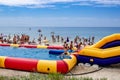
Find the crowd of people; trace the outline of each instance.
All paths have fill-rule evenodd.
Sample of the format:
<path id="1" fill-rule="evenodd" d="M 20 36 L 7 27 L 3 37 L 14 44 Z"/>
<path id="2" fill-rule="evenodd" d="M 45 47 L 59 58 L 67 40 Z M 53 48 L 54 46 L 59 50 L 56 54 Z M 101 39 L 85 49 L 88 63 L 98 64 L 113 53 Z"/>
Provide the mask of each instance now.
<path id="1" fill-rule="evenodd" d="M 7 35 L 3 35 L 1 32 L 0 37 L 0 43 L 1 43 L 5 44 L 3 43 L 8 44 L 31 44 L 36 45 L 37 44 L 41 44 L 42 39 L 42 35 L 39 35 L 38 40 L 37 38 L 37 42 L 35 38 L 34 37 L 31 41 L 30 38 L 30 36 L 25 34 L 17 35 L 19 34 L 9 35 L 11 34 Z M 45 36 L 43 41 L 45 41 L 43 42 L 47 41 L 47 40 Z"/>
<path id="2" fill-rule="evenodd" d="M 85 46 L 94 44 L 94 41 L 95 37 L 83 38 L 85 37 L 79 38 L 81 37 L 77 36 L 74 38 L 74 41 L 70 41 L 69 43 L 69 38 L 67 36 L 67 38 L 63 45 L 64 49 L 64 54 L 63 52 L 62 57 L 64 55 L 68 55 L 74 51 L 78 51 L 84 48 Z M 74 50 L 75 47 L 77 50 Z"/>
<path id="3" fill-rule="evenodd" d="M 71 50 L 75 47 L 79 50 L 88 45 L 90 45 L 94 44 L 94 41 L 95 37 L 94 36 L 92 37 L 87 38 L 83 37 L 76 36 L 74 39 L 70 39 L 69 37 L 63 38 L 62 36 L 53 34 L 52 32 L 51 37 L 51 39 L 47 39 L 47 37 L 40 33 L 37 38 L 33 38 L 31 41 L 30 37 L 31 38 L 29 35 L 25 34 L 17 35 L 19 34 L 9 35 L 11 34 L 7 35 L 3 35 L 1 32 L 0 37 L 0 43 L 1 43 L 5 44 L 3 43 L 10 44 L 33 44 L 31 45 L 43 44 L 48 46 L 54 44 L 55 45 L 57 43 L 61 43 L 59 44 L 63 45 L 64 48 L 67 48 Z"/>
<path id="4" fill-rule="evenodd" d="M 22 34 L 21 36 L 19 35 L 14 34 L 13 37 L 9 34 L 10 35 L 3 35 L 1 32 L 0 37 L 0 43 L 5 43 L 12 44 L 10 43 L 16 44 L 20 44 L 29 43 L 29 39 L 30 39 L 29 35 Z"/>

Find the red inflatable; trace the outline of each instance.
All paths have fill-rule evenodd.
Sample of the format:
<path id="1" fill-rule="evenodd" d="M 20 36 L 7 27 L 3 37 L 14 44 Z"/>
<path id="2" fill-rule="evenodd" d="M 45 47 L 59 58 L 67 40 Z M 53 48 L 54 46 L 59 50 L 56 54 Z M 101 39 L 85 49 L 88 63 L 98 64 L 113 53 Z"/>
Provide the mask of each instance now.
<path id="1" fill-rule="evenodd" d="M 46 48 L 51 49 L 63 49 L 63 46 L 49 46 Z"/>
<path id="2" fill-rule="evenodd" d="M 10 44 L 0 44 L 0 46 L 10 46 Z"/>
<path id="3" fill-rule="evenodd" d="M 37 45 L 32 45 L 20 44 L 19 48 L 20 47 L 24 47 L 29 48 L 37 48 Z"/>
<path id="4" fill-rule="evenodd" d="M 38 60 L 31 59 L 21 58 L 7 57 L 5 60 L 5 68 L 7 68 L 19 70 L 33 71 L 37 71 L 36 67 L 37 69 L 37 66 Z"/>
<path id="5" fill-rule="evenodd" d="M 58 60 L 57 63 L 57 72 L 62 73 L 67 73 L 69 71 L 68 66 L 68 64 L 62 60 Z"/>

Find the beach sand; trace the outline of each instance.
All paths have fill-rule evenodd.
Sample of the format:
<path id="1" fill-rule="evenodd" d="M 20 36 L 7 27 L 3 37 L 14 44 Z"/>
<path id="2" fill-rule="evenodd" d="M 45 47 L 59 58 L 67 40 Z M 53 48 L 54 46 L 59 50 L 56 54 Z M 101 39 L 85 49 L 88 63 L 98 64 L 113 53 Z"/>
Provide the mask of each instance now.
<path id="1" fill-rule="evenodd" d="M 120 78 L 120 64 L 116 64 L 114 65 L 109 66 L 105 67 L 102 67 L 102 69 L 96 72 L 91 73 L 89 74 L 73 76 L 78 78 L 81 77 L 92 77 L 93 79 L 102 78 L 107 78 L 107 80 L 119 80 Z M 95 70 L 94 67 L 93 70 Z M 81 71 L 85 71 L 83 70 L 81 70 Z M 80 71 L 80 70 L 79 70 L 79 71 Z"/>
<path id="2" fill-rule="evenodd" d="M 93 79 L 102 78 L 107 78 L 107 80 L 119 80 L 120 78 L 120 64 L 114 64 L 116 65 L 112 65 L 107 67 L 103 67 L 103 69 L 99 70 L 99 71 L 87 74 L 83 75 L 79 75 L 69 76 L 72 77 L 78 78 L 81 77 L 92 77 Z M 28 76 L 33 72 L 20 71 L 16 70 L 6 69 L 0 68 L 0 76 L 11 76 L 9 77 L 13 76 L 17 77 L 24 76 Z M 76 72 L 80 73 L 78 72 L 82 73 L 86 72 L 89 71 L 87 72 L 94 70 L 92 71 L 97 70 L 95 68 L 91 68 L 91 66 L 89 67 L 90 66 L 86 67 L 80 66 L 78 68 L 78 65 L 76 69 L 75 67 L 72 69 L 76 70 Z M 40 74 L 42 74 L 41 72 Z"/>

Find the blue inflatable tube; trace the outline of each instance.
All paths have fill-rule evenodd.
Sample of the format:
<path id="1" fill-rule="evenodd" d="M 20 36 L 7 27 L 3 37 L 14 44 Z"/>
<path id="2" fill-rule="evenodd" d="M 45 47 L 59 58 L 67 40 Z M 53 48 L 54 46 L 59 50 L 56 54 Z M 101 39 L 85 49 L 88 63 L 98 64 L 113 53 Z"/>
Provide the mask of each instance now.
<path id="1" fill-rule="evenodd" d="M 63 53 L 65 51 L 63 50 L 49 50 L 49 54 L 59 55 Z"/>
<path id="2" fill-rule="evenodd" d="M 100 48 L 104 49 L 113 47 L 120 46 L 120 40 L 115 40 L 117 41 L 114 41 L 107 43 Z"/>
<path id="3" fill-rule="evenodd" d="M 109 58 L 104 58 L 106 59 L 92 57 L 86 56 L 77 55 L 77 59 L 78 63 L 82 63 L 80 62 L 84 63 L 97 64 L 101 66 L 107 66 L 113 64 L 119 63 L 120 61 L 120 56 L 113 57 Z"/>

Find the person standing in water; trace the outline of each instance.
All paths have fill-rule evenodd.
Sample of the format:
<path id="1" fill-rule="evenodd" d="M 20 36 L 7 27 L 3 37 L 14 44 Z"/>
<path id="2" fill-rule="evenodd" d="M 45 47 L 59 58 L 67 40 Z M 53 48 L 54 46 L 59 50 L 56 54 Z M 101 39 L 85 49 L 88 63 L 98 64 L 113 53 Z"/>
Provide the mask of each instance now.
<path id="1" fill-rule="evenodd" d="M 65 46 L 64 44 L 64 51 L 60 56 L 61 59 L 68 58 L 66 59 L 71 59 L 70 55 L 69 51 L 68 53 L 69 47 L 67 43 Z"/>

